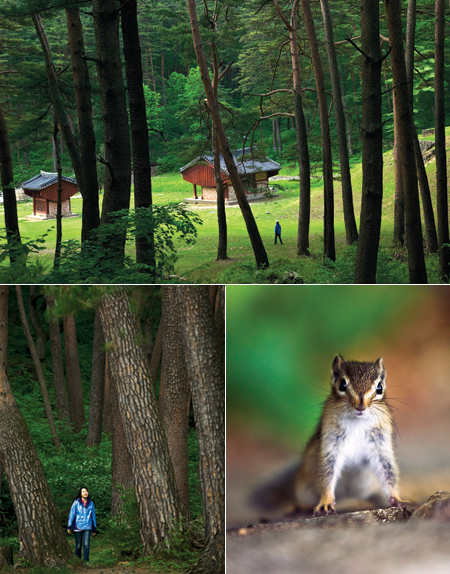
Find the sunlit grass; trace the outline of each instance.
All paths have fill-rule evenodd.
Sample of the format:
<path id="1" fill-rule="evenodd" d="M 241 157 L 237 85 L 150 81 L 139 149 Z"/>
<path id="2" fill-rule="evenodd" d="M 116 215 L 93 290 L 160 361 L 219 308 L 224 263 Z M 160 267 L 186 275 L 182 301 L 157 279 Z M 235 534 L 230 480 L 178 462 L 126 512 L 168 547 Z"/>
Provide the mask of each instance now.
<path id="1" fill-rule="evenodd" d="M 312 259 L 299 258 L 296 252 L 299 200 L 299 181 L 273 181 L 279 196 L 262 203 L 251 203 L 252 210 L 272 267 L 286 266 L 286 261 L 290 262 L 293 270 L 322 266 L 323 238 L 323 185 L 321 179 L 313 178 L 311 190 L 311 209 L 310 242 Z M 198 237 L 195 245 L 188 246 L 180 240 L 176 241 L 178 257 L 176 272 L 178 276 L 193 282 L 215 282 L 228 268 L 239 264 L 254 265 L 254 255 L 243 218 L 239 207 L 231 206 L 226 208 L 229 261 L 217 261 L 218 227 L 216 206 L 189 206 L 200 215 L 204 224 L 197 226 Z M 393 153 L 391 149 L 384 153 L 383 180 L 383 216 L 381 232 L 381 243 L 386 250 L 392 248 L 394 213 L 395 178 Z M 47 233 L 43 251 L 39 257 L 48 265 L 52 264 L 56 239 L 56 221 L 30 221 L 25 218 L 32 213 L 31 202 L 18 204 L 21 234 L 25 238 L 34 239 Z M 152 177 L 152 191 L 154 204 L 179 203 L 192 196 L 192 185 L 182 179 L 180 173 L 171 173 Z M 334 200 L 336 253 L 338 257 L 346 249 L 342 197 L 340 180 L 334 180 Z M 361 203 L 362 173 L 361 163 L 355 163 L 351 169 L 355 216 L 358 226 Z M 63 240 L 80 239 L 81 217 L 63 219 Z M 431 162 L 427 167 L 433 203 L 435 205 L 435 162 Z M 275 219 L 281 221 L 283 245 L 273 245 Z M 279 173 L 285 176 L 298 176 L 298 167 L 285 165 Z M 72 198 L 72 212 L 81 214 L 82 198 Z M 133 255 L 133 247 L 128 247 L 129 254 Z M 398 261 L 398 265 L 406 266 L 406 262 Z M 399 260 L 406 258 L 400 254 Z M 132 194 L 131 208 L 134 203 Z M 335 173 L 340 173 L 337 167 Z"/>

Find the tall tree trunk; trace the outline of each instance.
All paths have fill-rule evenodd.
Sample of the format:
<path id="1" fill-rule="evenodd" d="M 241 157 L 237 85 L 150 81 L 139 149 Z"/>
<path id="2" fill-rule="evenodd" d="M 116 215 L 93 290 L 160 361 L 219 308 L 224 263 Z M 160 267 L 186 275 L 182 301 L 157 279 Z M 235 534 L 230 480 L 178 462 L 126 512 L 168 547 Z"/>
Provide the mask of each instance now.
<path id="1" fill-rule="evenodd" d="M 417 175 L 414 155 L 412 110 L 409 97 L 403 48 L 403 43 L 400 0 L 385 0 L 386 17 L 390 41 L 392 74 L 395 88 L 394 93 L 394 102 L 396 123 L 398 130 L 398 134 L 402 167 L 402 180 L 404 193 L 405 211 L 405 236 L 408 255 L 409 279 L 411 283 L 427 283 L 427 276 L 424 257 Z"/>
<path id="2" fill-rule="evenodd" d="M 121 514 L 122 504 L 122 494 L 135 488 L 132 466 L 132 460 L 127 446 L 125 433 L 120 412 L 116 387 L 113 380 L 111 379 L 111 402 L 112 412 L 116 414 L 112 418 L 112 452 L 111 475 L 112 480 L 111 491 L 111 516 L 114 517 Z"/>
<path id="3" fill-rule="evenodd" d="M 215 98 L 201 39 L 195 0 L 187 0 L 191 24 L 191 28 L 194 46 L 205 92 L 209 108 L 216 131 L 222 153 L 231 181 L 235 191 L 237 200 L 244 218 L 258 268 L 264 268 L 269 266 L 269 261 L 255 220 L 246 196 L 225 132 L 220 115 L 217 99 Z"/>
<path id="4" fill-rule="evenodd" d="M 8 348 L 8 311 L 9 289 L 8 285 L 0 285 L 0 366 L 7 374 L 8 354 L 7 352 Z"/>
<path id="5" fill-rule="evenodd" d="M 49 91 L 51 100 L 60 129 L 70 156 L 71 162 L 80 191 L 83 194 L 84 183 L 82 173 L 81 160 L 77 144 L 73 135 L 66 111 L 62 102 L 59 90 L 57 77 L 51 55 L 51 52 L 47 37 L 39 14 L 34 14 L 32 17 L 43 52 L 45 61 Z"/>
<path id="6" fill-rule="evenodd" d="M 448 211 L 447 169 L 446 158 L 445 125 L 445 99 L 444 76 L 444 57 L 445 7 L 444 0 L 436 0 L 435 5 L 435 80 L 434 84 L 435 96 L 435 138 L 436 160 L 436 181 L 438 228 L 439 258 L 439 269 L 441 282 L 449 282 L 450 276 L 450 259 Z"/>
<path id="7" fill-rule="evenodd" d="M 419 182 L 424 217 L 426 244 L 428 253 L 434 253 L 438 251 L 438 243 L 435 222 L 428 179 L 419 143 L 417 132 L 414 121 L 413 109 L 414 55 L 415 38 L 416 16 L 416 0 L 409 0 L 407 11 L 407 25 L 406 36 L 405 59 L 407 82 L 410 101 L 412 124 L 414 143 L 414 153 Z"/>
<path id="8" fill-rule="evenodd" d="M 61 448 L 49 397 L 47 388 L 41 364 L 38 355 L 29 327 L 27 319 L 20 285 L 16 285 L 15 287 L 18 306 L 21 321 L 24 332 L 38 378 L 44 405 L 46 416 L 48 421 L 54 444 L 57 449 Z"/>
<path id="9" fill-rule="evenodd" d="M 190 392 L 183 349 L 181 342 L 180 326 L 181 320 L 179 307 L 176 297 L 176 286 L 163 286 L 163 303 L 162 312 L 163 334 L 163 352 L 164 386 L 159 398 L 159 406 L 164 428 L 167 438 L 170 454 L 174 468 L 176 481 L 180 497 L 182 511 L 188 523 L 190 518 L 188 467 L 188 436 Z"/>
<path id="10" fill-rule="evenodd" d="M 142 350 L 137 341 L 139 331 L 136 316 L 131 313 L 126 288 L 118 287 L 113 294 L 104 294 L 100 310 L 105 338 L 110 347 L 109 356 L 109 369 L 118 393 L 119 408 L 123 423 L 129 452 L 131 456 L 141 520 L 141 536 L 144 554 L 149 555 L 153 549 L 163 543 L 170 545 L 170 530 L 181 517 L 180 501 L 166 437 L 160 419 L 154 390 L 151 384 L 147 364 Z"/>
<path id="11" fill-rule="evenodd" d="M 67 423 L 70 421 L 69 410 L 65 385 L 64 372 L 64 366 L 61 340 L 59 319 L 52 314 L 55 304 L 55 296 L 47 295 L 46 299 L 49 312 L 48 319 L 49 325 L 50 341 L 52 361 L 52 366 L 55 394 L 56 408 L 58 420 Z"/>
<path id="12" fill-rule="evenodd" d="M 394 244 L 400 246 L 404 246 L 405 234 L 405 219 L 404 196 L 401 165 L 400 148 L 398 138 L 398 133 L 397 124 L 395 120 L 396 109 L 394 105 L 394 160 L 395 182 L 395 194 L 394 217 Z"/>
<path id="13" fill-rule="evenodd" d="M 219 233 L 217 256 L 217 260 L 224 260 L 228 259 L 227 254 L 227 229 L 224 191 L 224 186 L 221 175 L 220 162 L 220 148 L 214 125 L 212 138 L 213 146 L 214 176 L 216 184 L 217 206 L 218 227 Z M 213 69 L 213 89 L 216 100 L 218 100 L 218 88 L 219 82 L 224 74 L 219 74 L 219 68 L 215 38 L 213 38 L 211 42 Z"/>
<path id="14" fill-rule="evenodd" d="M 73 315 L 63 316 L 64 340 L 67 387 L 68 394 L 70 419 L 76 433 L 80 432 L 81 428 L 86 422 L 79 360 L 78 355 L 78 348 L 75 319 Z"/>
<path id="15" fill-rule="evenodd" d="M 344 110 L 343 111 L 341 88 L 333 35 L 333 29 L 328 0 L 321 0 L 321 5 L 324 23 L 325 32 L 333 95 L 333 101 L 335 114 L 340 165 L 345 229 L 346 229 L 346 244 L 350 245 L 358 240 L 358 235 L 354 213 L 352 187 L 346 134 Z"/>
<path id="16" fill-rule="evenodd" d="M 195 573 L 207 573 L 221 574 L 225 572 L 225 533 L 224 529 L 225 503 L 225 429 L 224 425 L 225 393 L 224 367 L 220 349 L 218 345 L 213 312 L 209 301 L 208 288 L 203 286 L 185 287 L 177 286 L 176 292 L 181 311 L 181 332 L 188 374 L 191 387 L 194 413 L 198 435 L 200 464 L 199 465 L 202 484 L 202 498 L 205 521 L 206 544 L 200 559 L 188 572 Z"/>
<path id="17" fill-rule="evenodd" d="M 132 147 L 135 208 L 152 208 L 152 190 L 150 157 L 146 108 L 143 87 L 143 78 L 141 52 L 137 15 L 137 0 L 121 0 L 121 12 L 123 45 L 126 68 L 126 74 L 130 115 L 131 139 Z M 149 272 L 152 276 L 156 267 L 154 237 L 153 229 L 149 229 L 145 236 L 136 236 L 136 261 L 147 265 L 151 268 Z"/>
<path id="18" fill-rule="evenodd" d="M 84 57 L 85 50 L 79 6 L 67 6 L 66 11 L 66 16 L 73 77 L 80 143 L 81 168 L 83 181 L 83 186 L 81 190 L 83 199 L 82 206 L 82 229 L 81 238 L 82 242 L 88 238 L 91 231 L 99 226 L 100 222 L 98 177 L 97 172 L 96 146 L 91 99 L 91 87 L 87 63 Z"/>
<path id="19" fill-rule="evenodd" d="M 333 178 L 333 172 L 330 135 L 323 69 L 320 56 L 316 33 L 311 11 L 310 0 L 301 0 L 302 7 L 311 53 L 312 60 L 314 69 L 321 125 L 323 152 L 323 171 L 324 193 L 324 257 L 333 261 L 335 260 L 334 212 Z"/>
<path id="20" fill-rule="evenodd" d="M 87 447 L 91 447 L 101 444 L 103 410 L 105 379 L 105 357 L 104 344 L 105 344 L 100 314 L 97 309 L 95 317 L 93 343 L 90 402 L 89 409 L 89 418 L 87 442 Z"/>
<path id="21" fill-rule="evenodd" d="M 382 62 L 379 38 L 379 0 L 361 0 L 361 48 L 365 55 L 362 60 L 362 139 L 363 149 L 362 166 L 363 174 L 360 225 L 355 267 L 354 283 L 375 283 L 381 222 L 383 186 L 382 127 L 381 106 L 381 68 Z"/>
<path id="22" fill-rule="evenodd" d="M 56 242 L 54 258 L 54 269 L 59 269 L 60 265 L 60 259 L 62 240 L 62 170 L 60 156 L 60 152 L 57 141 L 58 125 L 55 115 L 54 122 L 53 140 L 55 147 L 55 160 L 57 176 L 57 202 L 56 225 Z"/>
<path id="23" fill-rule="evenodd" d="M 413 83 L 414 61 L 415 30 L 416 28 L 416 0 L 408 0 L 407 13 L 406 41 L 405 50 L 405 62 L 408 85 L 408 90 L 411 104 L 413 101 Z"/>
<path id="24" fill-rule="evenodd" d="M 8 311 L 9 289 L 8 285 L 0 285 L 0 372 L 4 372 L 6 377 L 7 370 L 8 330 Z M 3 476 L 5 469 L 4 457 L 0 446 L 0 502 L 1 500 L 2 486 Z"/>
<path id="25" fill-rule="evenodd" d="M 106 434 L 112 435 L 113 431 L 113 415 L 111 403 L 111 388 L 112 384 L 109 369 L 109 365 L 108 354 L 106 354 L 105 361 L 105 379 L 104 398 L 103 421 L 103 429 Z"/>
<path id="26" fill-rule="evenodd" d="M 15 259 L 15 256 L 11 249 L 17 241 L 19 244 L 21 241 L 18 219 L 16 198 L 15 193 L 12 161 L 10 144 L 7 127 L 2 105 L 0 104 L 0 173 L 3 196 L 3 201 L 5 224 L 8 245 L 10 249 L 9 257 L 12 263 Z"/>
<path id="27" fill-rule="evenodd" d="M 0 450 L 3 454 L 6 472 L 18 525 L 20 544 L 20 556 L 35 565 L 47 568 L 63 567 L 73 555 L 62 529 L 60 516 L 47 483 L 41 463 L 28 429 L 14 398 L 4 370 L 0 366 Z"/>
<path id="28" fill-rule="evenodd" d="M 46 356 L 46 343 L 49 337 L 48 333 L 42 324 L 37 308 L 39 302 L 43 297 L 42 293 L 38 291 L 38 285 L 31 285 L 29 292 L 28 308 L 30 319 L 36 338 L 36 347 L 39 359 L 42 364 L 45 360 Z"/>
<path id="29" fill-rule="evenodd" d="M 101 219 L 101 223 L 110 222 L 112 213 L 125 209 L 129 209 L 130 203 L 131 169 L 131 156 L 129 131 L 124 84 L 121 65 L 119 35 L 119 0 L 93 0 L 94 27 L 97 62 L 98 81 L 103 124 L 105 155 L 103 162 L 105 166 L 105 177 Z M 120 265 L 123 259 L 125 242 L 125 235 L 121 233 L 112 241 L 110 240 L 106 249 L 108 256 L 117 260 Z"/>
<path id="30" fill-rule="evenodd" d="M 273 2 L 278 14 L 289 31 L 291 57 L 293 76 L 294 102 L 294 111 L 299 169 L 299 185 L 300 189 L 299 210 L 298 230 L 297 237 L 297 254 L 300 256 L 305 255 L 309 256 L 310 200 L 310 164 L 306 125 L 302 102 L 301 82 L 296 29 L 296 17 L 298 10 L 298 0 L 295 0 L 291 12 L 291 20 L 288 22 L 279 6 L 277 0 L 273 0 Z"/>

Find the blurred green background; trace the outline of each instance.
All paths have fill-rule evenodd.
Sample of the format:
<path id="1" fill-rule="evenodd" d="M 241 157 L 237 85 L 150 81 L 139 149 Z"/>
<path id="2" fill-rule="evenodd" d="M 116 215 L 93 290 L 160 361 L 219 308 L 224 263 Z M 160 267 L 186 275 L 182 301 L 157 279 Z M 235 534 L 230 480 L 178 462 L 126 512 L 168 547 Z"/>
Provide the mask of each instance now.
<path id="1" fill-rule="evenodd" d="M 401 335 L 402 330 L 423 300 L 433 296 L 432 286 L 334 286 L 267 286 L 228 286 L 226 292 L 226 367 L 227 435 L 244 428 L 257 437 L 298 450 L 309 435 L 320 415 L 322 403 L 329 393 L 333 358 L 338 353 L 348 359 L 374 361 L 388 351 Z M 389 364 L 386 364 L 388 379 L 389 390 Z"/>

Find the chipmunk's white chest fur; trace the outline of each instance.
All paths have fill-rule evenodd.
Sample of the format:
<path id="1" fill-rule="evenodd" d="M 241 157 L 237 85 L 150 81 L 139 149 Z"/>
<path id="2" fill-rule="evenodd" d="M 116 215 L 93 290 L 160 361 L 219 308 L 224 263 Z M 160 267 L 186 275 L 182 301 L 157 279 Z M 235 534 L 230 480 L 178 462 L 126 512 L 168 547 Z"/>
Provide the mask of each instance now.
<path id="1" fill-rule="evenodd" d="M 368 462 L 373 468 L 376 457 L 373 456 L 380 445 L 376 444 L 374 440 L 373 432 L 379 424 L 378 419 L 369 412 L 365 412 L 364 416 L 358 416 L 351 413 L 341 419 L 335 432 L 329 434 L 331 436 L 324 436 L 324 448 L 333 450 L 335 457 L 335 480 L 337 480 L 344 469 L 348 467 L 357 469 Z"/>

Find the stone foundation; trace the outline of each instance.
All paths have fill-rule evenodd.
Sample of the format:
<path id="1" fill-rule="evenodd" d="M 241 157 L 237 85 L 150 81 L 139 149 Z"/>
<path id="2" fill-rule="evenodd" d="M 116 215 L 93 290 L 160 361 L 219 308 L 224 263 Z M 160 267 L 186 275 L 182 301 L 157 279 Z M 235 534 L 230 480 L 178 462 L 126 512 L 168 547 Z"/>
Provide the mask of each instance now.
<path id="1" fill-rule="evenodd" d="M 61 211 L 63 216 L 66 215 L 71 215 L 72 213 L 71 211 L 70 200 L 67 200 L 61 203 Z M 56 217 L 57 213 L 57 202 L 50 202 L 49 205 L 49 217 Z"/>

